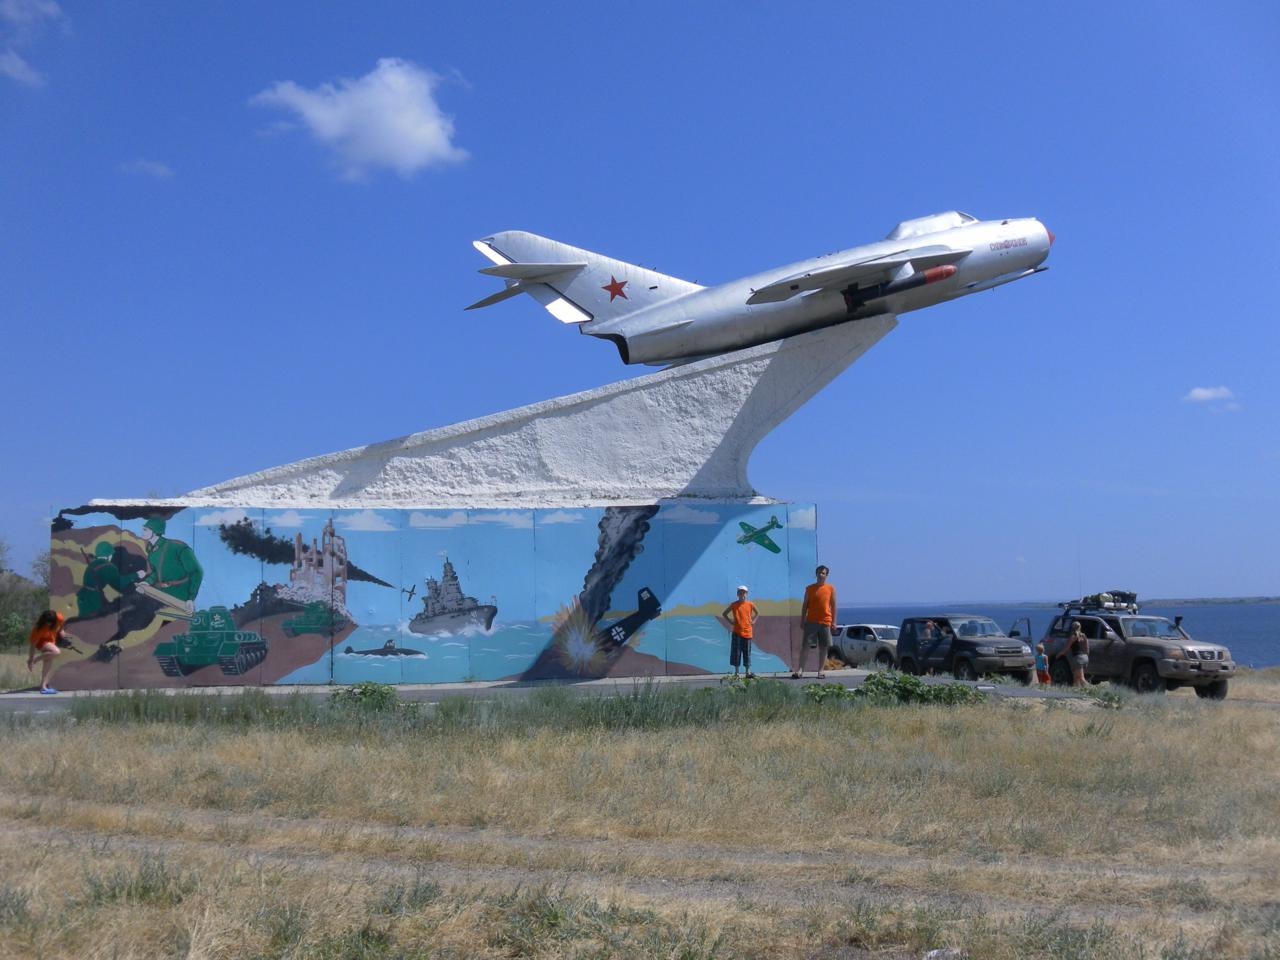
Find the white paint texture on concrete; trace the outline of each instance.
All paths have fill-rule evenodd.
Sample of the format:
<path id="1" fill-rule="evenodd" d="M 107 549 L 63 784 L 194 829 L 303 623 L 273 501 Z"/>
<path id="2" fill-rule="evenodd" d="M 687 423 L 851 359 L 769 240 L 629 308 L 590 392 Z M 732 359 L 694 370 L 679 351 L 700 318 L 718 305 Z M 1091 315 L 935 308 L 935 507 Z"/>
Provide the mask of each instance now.
<path id="1" fill-rule="evenodd" d="M 897 325 L 894 316 L 883 316 L 852 322 L 465 422 L 277 467 L 196 490 L 178 500 L 187 505 L 232 503 L 246 507 L 330 506 L 334 508 L 377 506 L 463 507 L 604 505 L 651 502 L 676 497 L 743 499 L 757 496 L 747 477 L 747 462 L 759 441 Z"/>

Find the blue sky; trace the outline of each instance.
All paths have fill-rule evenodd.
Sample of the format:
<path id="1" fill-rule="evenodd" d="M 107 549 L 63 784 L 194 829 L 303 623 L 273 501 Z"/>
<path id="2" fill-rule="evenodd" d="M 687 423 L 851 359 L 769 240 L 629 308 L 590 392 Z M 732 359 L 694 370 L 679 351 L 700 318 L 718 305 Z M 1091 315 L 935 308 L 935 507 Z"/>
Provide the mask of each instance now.
<path id="1" fill-rule="evenodd" d="M 1280 7 L 1273 3 L 1171 4 L 1141 14 L 1121 5 L 792 4 L 108 4 L 0 0 L 0 313 L 10 409 L 0 441 L 0 529 L 21 569 L 46 541 L 50 510 L 98 497 L 172 495 L 262 468 L 477 416 L 646 372 L 620 365 L 613 347 L 565 329 L 526 297 L 474 314 L 461 308 L 494 289 L 469 241 L 503 229 L 526 229 L 707 284 L 880 238 L 900 220 L 953 208 L 984 218 L 1038 216 L 1058 235 L 1047 274 L 903 318 L 899 328 L 759 446 L 749 475 L 763 494 L 817 505 L 819 548 L 844 601 L 1053 599 L 1114 585 L 1164 595 L 1280 594 L 1280 408 L 1277 279 Z"/>

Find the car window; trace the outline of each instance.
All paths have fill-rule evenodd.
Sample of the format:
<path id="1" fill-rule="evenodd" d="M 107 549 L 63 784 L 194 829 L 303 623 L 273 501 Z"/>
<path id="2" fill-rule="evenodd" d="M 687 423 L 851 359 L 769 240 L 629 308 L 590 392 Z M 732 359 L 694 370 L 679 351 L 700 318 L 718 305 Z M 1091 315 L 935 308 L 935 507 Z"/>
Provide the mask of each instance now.
<path id="1" fill-rule="evenodd" d="M 961 637 L 967 638 L 982 637 L 1003 637 L 1004 635 L 998 625 L 988 618 L 975 617 L 962 619 L 958 618 L 951 622 L 952 629 Z"/>
<path id="2" fill-rule="evenodd" d="M 1081 626 L 1082 631 L 1086 637 L 1091 640 L 1096 640 L 1100 638 L 1100 632 L 1101 622 L 1093 618 L 1079 618 L 1076 620 Z"/>
<path id="3" fill-rule="evenodd" d="M 900 640 L 910 641 L 915 642 L 917 634 L 917 625 L 915 621 L 906 621 L 901 629 Z"/>
<path id="4" fill-rule="evenodd" d="M 892 627 L 881 627 L 874 630 L 875 634 L 881 639 L 886 640 L 895 640 L 899 637 L 899 632 L 898 628 Z"/>

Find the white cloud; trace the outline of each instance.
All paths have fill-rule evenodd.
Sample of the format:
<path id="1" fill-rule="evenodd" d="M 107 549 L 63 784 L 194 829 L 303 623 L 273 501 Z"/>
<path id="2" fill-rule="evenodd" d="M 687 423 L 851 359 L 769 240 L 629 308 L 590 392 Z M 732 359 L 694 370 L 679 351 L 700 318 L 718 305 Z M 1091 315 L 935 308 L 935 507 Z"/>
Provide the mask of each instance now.
<path id="1" fill-rule="evenodd" d="M 311 519 L 311 516 L 303 515 L 295 510 L 286 510 L 269 518 L 269 526 L 282 529 L 293 528 L 301 528 L 307 520 Z"/>
<path id="2" fill-rule="evenodd" d="M 209 512 L 196 521 L 196 526 L 205 526 L 232 525 L 247 519 L 248 515 L 243 508 L 229 508 L 224 510 Z"/>
<path id="3" fill-rule="evenodd" d="M 1211 413 L 1234 413 L 1243 409 L 1231 389 L 1225 386 L 1199 387 L 1193 388 L 1181 398 L 1185 402 L 1207 405 Z"/>
<path id="4" fill-rule="evenodd" d="M 467 514 L 463 511 L 457 511 L 447 514 L 430 514 L 414 511 L 409 518 L 409 525 L 414 528 L 427 529 L 447 529 L 467 525 Z"/>
<path id="5" fill-rule="evenodd" d="M 718 524 L 721 522 L 719 514 L 715 511 L 692 507 L 685 504 L 678 504 L 674 506 L 662 506 L 657 519 L 668 522 L 687 524 L 706 525 Z"/>
<path id="6" fill-rule="evenodd" d="M 346 515 L 339 515 L 336 519 L 337 525 L 349 531 L 368 532 L 391 532 L 399 529 L 371 508 L 357 513 Z"/>
<path id="7" fill-rule="evenodd" d="M 118 170 L 123 173 L 143 175 L 158 179 L 166 179 L 174 177 L 173 170 L 164 162 L 142 159 L 137 159 L 132 161 L 124 162 L 118 165 Z"/>
<path id="8" fill-rule="evenodd" d="M 1229 401 L 1234 399 L 1234 394 L 1228 387 L 1220 386 L 1218 387 L 1197 387 L 1192 389 L 1182 398 L 1185 402 L 1202 403 L 1216 401 Z"/>
<path id="9" fill-rule="evenodd" d="M 333 151 L 344 179 L 360 180 L 373 170 L 389 167 L 405 179 L 426 168 L 461 162 L 468 154 L 453 144 L 453 119 L 441 112 L 433 94 L 441 78 L 435 74 L 399 58 L 382 58 L 371 72 L 354 80 L 346 78 L 308 90 L 291 81 L 280 81 L 251 98 L 250 104 L 283 108 L 296 114 L 316 140 Z"/>
<path id="10" fill-rule="evenodd" d="M 539 525 L 550 524 L 574 524 L 583 522 L 583 516 L 581 513 L 562 510 L 556 510 L 544 513 L 540 512 L 537 517 L 537 522 Z"/>
<path id="11" fill-rule="evenodd" d="M 59 4 L 50 0 L 0 0 L 0 20 L 19 30 L 30 29 L 40 25 L 45 21 L 56 21 L 61 19 L 63 15 Z"/>
<path id="12" fill-rule="evenodd" d="M 46 82 L 45 77 L 33 68 L 20 56 L 11 49 L 0 52 L 0 74 L 27 86 L 36 87 L 43 86 Z"/>
<path id="13" fill-rule="evenodd" d="M 0 50 L 0 74 L 29 87 L 42 87 L 46 81 L 45 76 L 37 70 L 18 52 L 17 48 L 30 46 L 46 25 L 64 20 L 60 6 L 51 0 L 0 0 L 0 42 L 5 49 Z"/>
<path id="14" fill-rule="evenodd" d="M 788 511 L 788 523 L 793 529 L 816 530 L 816 506 L 810 506 L 802 508 L 793 508 Z"/>
<path id="15" fill-rule="evenodd" d="M 533 512 L 506 511 L 500 512 L 479 511 L 470 515 L 470 520 L 478 522 L 496 523 L 514 529 L 531 529 L 533 525 Z"/>

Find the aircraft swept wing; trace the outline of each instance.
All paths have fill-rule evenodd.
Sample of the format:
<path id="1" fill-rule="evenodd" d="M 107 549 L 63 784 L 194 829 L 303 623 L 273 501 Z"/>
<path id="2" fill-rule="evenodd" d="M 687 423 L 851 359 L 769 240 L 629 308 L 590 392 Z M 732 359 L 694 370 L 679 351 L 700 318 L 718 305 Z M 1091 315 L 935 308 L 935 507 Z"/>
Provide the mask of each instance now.
<path id="1" fill-rule="evenodd" d="M 749 305 L 782 302 L 802 293 L 819 290 L 840 289 L 869 280 L 880 280 L 890 272 L 909 264 L 917 271 L 957 263 L 972 253 L 970 249 L 933 245 L 903 250 L 870 258 L 841 262 L 781 279 L 753 291 L 746 301 Z"/>

